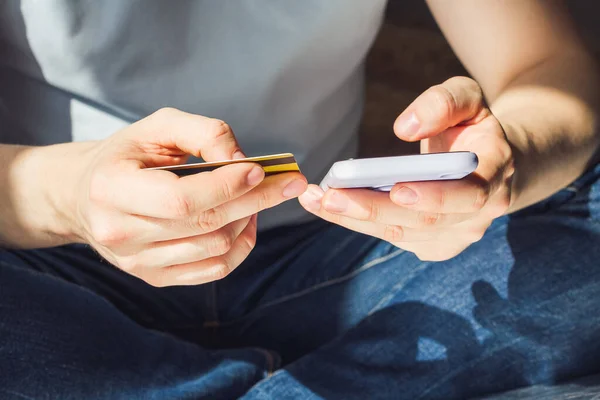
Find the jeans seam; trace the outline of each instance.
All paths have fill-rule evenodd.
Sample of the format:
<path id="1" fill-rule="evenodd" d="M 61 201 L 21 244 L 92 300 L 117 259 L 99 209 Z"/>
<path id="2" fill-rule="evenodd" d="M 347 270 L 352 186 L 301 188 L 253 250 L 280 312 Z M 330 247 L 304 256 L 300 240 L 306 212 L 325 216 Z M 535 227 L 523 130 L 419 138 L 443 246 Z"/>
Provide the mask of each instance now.
<path id="1" fill-rule="evenodd" d="M 271 377 L 276 371 L 279 367 L 281 360 L 279 354 L 273 351 L 266 349 L 258 347 L 252 347 L 251 349 L 256 351 L 260 353 L 265 357 L 266 365 L 266 369 L 267 371 L 265 379 Z"/>
<path id="2" fill-rule="evenodd" d="M 0 266 L 3 266 L 11 268 L 19 268 L 18 266 L 8 263 L 0 259 Z"/>
<path id="3" fill-rule="evenodd" d="M 380 300 L 367 314 L 365 318 L 371 315 L 381 309 L 384 308 L 387 303 L 401 290 L 414 278 L 415 274 L 421 272 L 432 264 L 432 262 L 421 262 L 419 266 L 413 270 L 409 276 L 405 279 L 395 285 L 391 288 L 389 293 Z"/>
<path id="4" fill-rule="evenodd" d="M 380 264 L 390 260 L 406 252 L 405 250 L 399 248 L 391 253 L 372 260 L 364 264 L 357 269 L 343 276 L 324 281 L 310 287 L 266 303 L 260 306 L 243 316 L 230 321 L 221 322 L 219 326 L 229 326 L 244 320 L 267 308 L 292 300 L 297 299 L 321 289 L 349 280 L 370 269 Z"/>
<path id="5" fill-rule="evenodd" d="M 217 286 L 216 282 L 212 282 L 211 285 L 211 295 L 212 311 L 213 315 L 211 316 L 214 321 L 218 323 L 219 317 L 218 313 L 217 296 Z"/>
<path id="6" fill-rule="evenodd" d="M 0 389 L 0 392 L 16 396 L 19 398 L 29 400 L 35 400 L 34 398 L 21 393 L 16 392 L 8 389 Z"/>

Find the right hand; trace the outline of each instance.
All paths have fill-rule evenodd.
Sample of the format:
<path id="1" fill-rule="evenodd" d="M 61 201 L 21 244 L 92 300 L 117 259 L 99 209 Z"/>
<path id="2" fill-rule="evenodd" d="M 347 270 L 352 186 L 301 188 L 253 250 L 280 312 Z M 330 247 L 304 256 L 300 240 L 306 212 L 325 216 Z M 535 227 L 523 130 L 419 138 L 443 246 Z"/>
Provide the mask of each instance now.
<path id="1" fill-rule="evenodd" d="M 86 157 L 86 168 L 78 177 L 68 209 L 73 210 L 71 223 L 75 237 L 80 241 L 88 243 L 112 264 L 154 286 L 186 285 L 199 284 L 223 278 L 239 265 L 254 247 L 256 238 L 256 213 L 301 195 L 307 187 L 306 179 L 299 173 L 286 173 L 265 178 L 263 169 L 251 162 L 225 166 L 212 171 L 181 177 L 167 171 L 156 170 L 148 171 L 143 168 L 184 163 L 188 153 L 210 161 L 244 157 L 228 125 L 220 121 L 171 109 L 163 109 L 137 122 L 108 138 L 95 144 Z"/>

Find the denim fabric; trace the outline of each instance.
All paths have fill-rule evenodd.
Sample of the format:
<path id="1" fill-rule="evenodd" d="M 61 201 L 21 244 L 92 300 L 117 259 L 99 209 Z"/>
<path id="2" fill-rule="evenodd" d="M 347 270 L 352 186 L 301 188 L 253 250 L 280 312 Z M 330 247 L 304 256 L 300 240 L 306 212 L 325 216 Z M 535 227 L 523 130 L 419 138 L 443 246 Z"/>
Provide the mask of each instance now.
<path id="1" fill-rule="evenodd" d="M 477 399 L 475 400 L 596 400 L 600 399 L 600 375 L 591 375 L 586 377 L 554 385 L 542 384 L 514 390 Z"/>
<path id="2" fill-rule="evenodd" d="M 0 251 L 0 399 L 200 399 L 204 398 L 285 399 L 446 399 L 475 397 L 536 384 L 551 384 L 600 371 L 600 180 L 600 165 L 570 186 L 535 206 L 495 221 L 483 239 L 452 260 L 436 263 L 419 261 L 415 256 L 388 244 L 320 221 L 261 233 L 255 252 L 233 273 L 222 281 L 194 287 L 153 288 L 105 263 L 90 249 L 82 245 L 30 251 Z"/>

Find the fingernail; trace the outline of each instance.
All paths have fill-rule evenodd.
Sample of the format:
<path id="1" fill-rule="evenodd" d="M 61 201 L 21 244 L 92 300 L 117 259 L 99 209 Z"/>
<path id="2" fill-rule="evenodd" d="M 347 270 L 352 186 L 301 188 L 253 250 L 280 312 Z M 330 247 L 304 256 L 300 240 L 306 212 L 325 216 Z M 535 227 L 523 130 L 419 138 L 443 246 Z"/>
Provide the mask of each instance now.
<path id="1" fill-rule="evenodd" d="M 250 171 L 247 176 L 247 184 L 250 186 L 254 186 L 260 183 L 264 178 L 264 170 L 261 168 L 263 167 L 255 166 Z"/>
<path id="2" fill-rule="evenodd" d="M 283 191 L 283 196 L 287 198 L 291 198 L 296 197 L 300 195 L 305 192 L 306 188 L 307 185 L 305 181 L 296 179 L 297 180 L 294 180 L 285 187 Z"/>
<path id="3" fill-rule="evenodd" d="M 237 151 L 236 150 L 232 156 L 232 159 L 241 159 L 246 158 L 245 154 L 242 151 L 238 150 Z"/>
<path id="4" fill-rule="evenodd" d="M 342 213 L 346 211 L 348 207 L 348 198 L 344 195 L 338 192 L 334 191 L 326 198 L 324 203 L 324 207 L 327 211 L 335 213 Z"/>
<path id="5" fill-rule="evenodd" d="M 393 195 L 394 202 L 402 204 L 409 205 L 415 204 L 418 200 L 417 194 L 411 189 L 407 187 L 400 187 Z"/>
<path id="6" fill-rule="evenodd" d="M 411 137 L 417 134 L 420 128 L 420 123 L 415 113 L 411 111 L 411 113 L 401 116 L 398 120 L 396 126 L 397 133 L 407 137 Z"/>
<path id="7" fill-rule="evenodd" d="M 324 194 L 318 187 L 310 186 L 304 194 L 303 194 L 301 199 L 304 206 L 310 211 L 316 212 L 320 210 L 321 206 L 321 200 Z"/>

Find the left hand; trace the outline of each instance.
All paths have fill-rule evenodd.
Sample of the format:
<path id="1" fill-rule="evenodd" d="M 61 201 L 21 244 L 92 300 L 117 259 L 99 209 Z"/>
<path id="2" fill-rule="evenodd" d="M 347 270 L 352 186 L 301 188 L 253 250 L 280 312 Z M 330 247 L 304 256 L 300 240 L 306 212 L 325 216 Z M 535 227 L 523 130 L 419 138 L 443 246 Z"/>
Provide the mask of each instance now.
<path id="1" fill-rule="evenodd" d="M 459 254 L 471 244 L 481 239 L 493 220 L 507 212 L 511 204 L 511 183 L 514 170 L 511 147 L 501 125 L 484 102 L 482 91 L 478 84 L 470 78 L 455 77 L 424 92 L 399 116 L 394 125 L 395 134 L 402 140 L 413 141 L 421 140 L 421 152 L 426 153 L 458 151 L 471 151 L 478 155 L 479 165 L 475 172 L 462 180 L 402 183 L 396 184 L 389 194 L 365 189 L 331 189 L 324 193 L 317 185 L 313 185 L 298 199 L 306 210 L 326 220 L 356 231 L 380 238 L 417 255 L 421 260 L 440 261 L 449 259 Z"/>

